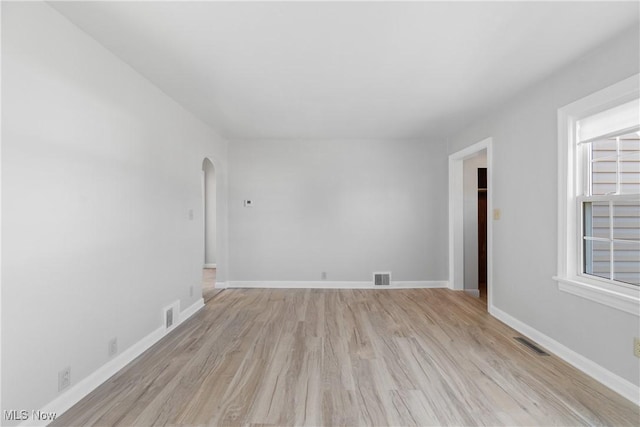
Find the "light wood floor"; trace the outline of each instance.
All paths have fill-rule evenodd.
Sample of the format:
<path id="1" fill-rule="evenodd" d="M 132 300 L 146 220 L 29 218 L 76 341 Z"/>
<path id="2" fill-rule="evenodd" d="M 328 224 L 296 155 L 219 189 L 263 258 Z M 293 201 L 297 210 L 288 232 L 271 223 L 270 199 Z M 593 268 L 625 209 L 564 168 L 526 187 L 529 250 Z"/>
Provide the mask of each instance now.
<path id="1" fill-rule="evenodd" d="M 201 311 L 55 421 L 54 425 L 292 425 L 377 425 L 640 425 L 639 408 L 554 356 L 539 356 L 512 338 L 519 334 L 487 314 L 482 302 L 461 292 L 439 289 L 401 290 L 246 290 L 229 289 L 216 296 Z"/>

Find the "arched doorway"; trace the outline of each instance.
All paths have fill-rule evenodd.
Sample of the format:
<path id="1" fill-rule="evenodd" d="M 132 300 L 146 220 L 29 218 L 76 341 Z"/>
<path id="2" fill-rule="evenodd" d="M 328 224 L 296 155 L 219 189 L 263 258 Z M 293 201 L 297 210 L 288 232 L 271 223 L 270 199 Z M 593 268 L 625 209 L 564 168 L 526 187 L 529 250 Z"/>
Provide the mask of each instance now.
<path id="1" fill-rule="evenodd" d="M 217 234 L 216 219 L 216 178 L 215 167 L 211 159 L 205 158 L 202 163 L 203 181 L 203 187 L 204 229 L 204 249 L 203 272 L 203 297 L 205 302 L 219 291 L 215 288 L 217 264 L 217 255 L 216 238 Z"/>

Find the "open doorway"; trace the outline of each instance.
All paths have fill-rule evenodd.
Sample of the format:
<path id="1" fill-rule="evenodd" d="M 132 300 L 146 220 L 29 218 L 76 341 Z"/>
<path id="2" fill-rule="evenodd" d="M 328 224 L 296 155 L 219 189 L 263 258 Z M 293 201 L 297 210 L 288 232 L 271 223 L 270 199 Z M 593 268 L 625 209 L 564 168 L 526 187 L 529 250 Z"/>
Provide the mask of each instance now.
<path id="1" fill-rule="evenodd" d="M 204 253 L 202 281 L 203 296 L 205 303 L 219 291 L 216 287 L 217 253 L 216 241 L 217 239 L 216 216 L 216 177 L 214 164 L 210 159 L 204 158 L 202 165 L 203 182 L 204 234 Z"/>
<path id="2" fill-rule="evenodd" d="M 463 189 L 464 197 L 463 206 L 464 264 L 464 291 L 476 297 L 481 297 L 486 303 L 486 278 L 480 277 L 483 271 L 481 267 L 483 262 L 486 270 L 486 174 L 487 160 L 486 149 L 484 149 L 463 160 Z M 484 188 L 480 181 L 483 171 L 485 179 Z M 483 231 L 481 221 L 484 221 L 485 228 Z M 484 217 L 480 210 L 484 208 Z M 485 243 L 484 248 L 481 246 Z"/>
<path id="3" fill-rule="evenodd" d="M 487 167 L 477 169 L 478 184 L 477 193 L 477 202 L 478 248 L 478 282 L 479 296 L 486 304 L 487 296 L 486 286 L 487 280 L 487 219 L 488 215 L 487 204 L 488 191 L 487 186 Z"/>
<path id="4" fill-rule="evenodd" d="M 482 300 L 490 311 L 492 307 L 491 279 L 492 275 L 491 261 L 492 245 L 492 223 L 487 218 L 492 209 L 491 199 L 492 195 L 491 184 L 492 142 L 489 138 L 449 156 L 449 211 L 450 215 L 449 234 L 449 280 L 451 289 L 461 290 Z"/>

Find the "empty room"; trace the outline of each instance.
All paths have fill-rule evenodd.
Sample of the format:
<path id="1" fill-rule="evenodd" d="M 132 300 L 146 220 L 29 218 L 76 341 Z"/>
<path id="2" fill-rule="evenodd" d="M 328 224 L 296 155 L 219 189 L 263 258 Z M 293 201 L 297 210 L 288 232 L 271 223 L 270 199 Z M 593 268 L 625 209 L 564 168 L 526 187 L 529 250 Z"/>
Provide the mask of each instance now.
<path id="1" fill-rule="evenodd" d="M 412 1 L 261 1 L 1 1 L 1 293 L 0 402 L 2 426 L 509 426 L 640 425 L 640 2 L 636 1 Z"/>

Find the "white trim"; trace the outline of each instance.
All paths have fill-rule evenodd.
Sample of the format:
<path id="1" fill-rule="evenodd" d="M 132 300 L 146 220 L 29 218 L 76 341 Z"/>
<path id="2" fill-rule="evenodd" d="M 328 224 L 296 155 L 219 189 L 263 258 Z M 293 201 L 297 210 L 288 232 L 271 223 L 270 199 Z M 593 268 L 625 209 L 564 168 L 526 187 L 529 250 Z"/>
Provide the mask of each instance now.
<path id="1" fill-rule="evenodd" d="M 591 283 L 581 277 L 580 281 L 557 277 L 553 277 L 558 283 L 559 290 L 597 302 L 640 317 L 640 289 L 630 289 L 619 285 L 604 283 Z"/>
<path id="2" fill-rule="evenodd" d="M 487 289 L 488 306 L 493 304 L 493 294 L 492 290 L 493 278 L 493 222 L 492 218 L 493 206 L 493 168 L 493 139 L 490 137 L 454 153 L 449 155 L 449 280 L 450 288 L 454 290 L 464 290 L 464 240 L 463 229 L 464 225 L 463 208 L 463 161 L 483 150 L 486 150 L 487 160 Z"/>
<path id="3" fill-rule="evenodd" d="M 464 289 L 464 292 L 474 297 L 479 298 L 480 294 L 480 291 L 477 289 Z"/>
<path id="4" fill-rule="evenodd" d="M 215 284 L 215 288 L 218 289 L 226 289 L 228 287 L 227 282 L 216 282 Z"/>
<path id="5" fill-rule="evenodd" d="M 576 208 L 580 186 L 580 171 L 576 170 L 580 165 L 576 160 L 576 145 L 570 142 L 575 140 L 574 130 L 576 122 L 582 118 L 595 114 L 640 96 L 639 73 L 624 80 L 558 109 L 558 208 L 557 275 L 552 278 L 558 282 L 558 289 L 635 315 L 640 315 L 640 290 L 629 289 L 625 286 L 588 278 L 581 274 L 581 237 L 578 232 L 582 220 Z"/>
<path id="6" fill-rule="evenodd" d="M 580 354 L 572 350 L 539 331 L 499 309 L 494 306 L 489 306 L 489 313 L 509 326 L 536 342 L 549 351 L 583 372 L 637 405 L 640 406 L 640 387 L 639 387 Z"/>
<path id="7" fill-rule="evenodd" d="M 179 323 L 183 322 L 192 316 L 204 307 L 204 300 L 203 298 L 199 298 L 199 299 L 186 309 L 184 311 L 180 312 L 180 319 Z"/>
<path id="8" fill-rule="evenodd" d="M 40 411 L 46 413 L 56 413 L 58 418 L 65 412 L 110 378 L 167 335 L 170 332 L 165 330 L 163 321 L 162 326 L 158 328 L 124 351 L 103 365 L 66 391 L 43 407 Z M 175 326 L 179 325 L 201 309 L 204 305 L 204 300 L 201 298 L 177 316 Z M 40 422 L 36 419 L 29 419 L 19 425 L 22 426 L 42 426 L 47 425 L 45 421 Z"/>
<path id="9" fill-rule="evenodd" d="M 217 264 L 215 263 L 205 263 L 203 266 L 203 268 L 207 269 L 210 268 L 217 268 Z"/>
<path id="10" fill-rule="evenodd" d="M 449 155 L 449 242 L 449 282 L 452 290 L 462 290 L 464 287 L 464 247 L 463 232 L 459 231 L 464 229 L 463 204 L 463 162 L 466 155 L 466 149 L 454 155 Z"/>
<path id="11" fill-rule="evenodd" d="M 425 288 L 445 288 L 449 287 L 447 281 L 397 281 L 393 282 L 388 286 L 375 286 L 371 281 L 229 281 L 227 288 L 265 288 L 302 289 L 402 289 Z"/>

